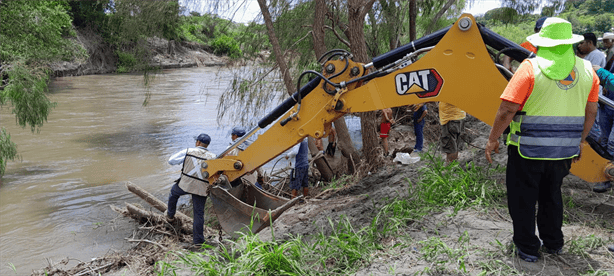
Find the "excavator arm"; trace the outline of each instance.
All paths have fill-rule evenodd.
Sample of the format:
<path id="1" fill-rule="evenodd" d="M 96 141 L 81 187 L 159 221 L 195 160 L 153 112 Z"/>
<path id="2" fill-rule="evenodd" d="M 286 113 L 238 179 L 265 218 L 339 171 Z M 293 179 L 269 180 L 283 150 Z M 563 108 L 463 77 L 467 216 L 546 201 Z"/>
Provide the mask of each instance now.
<path id="1" fill-rule="evenodd" d="M 512 74 L 494 61 L 486 45 L 519 61 L 529 57 L 532 53 L 478 24 L 472 15 L 464 13 L 454 25 L 375 58 L 368 65 L 351 61 L 351 55 L 343 50 L 335 50 L 327 53 L 329 60 L 325 62 L 323 72 L 307 72 L 318 76 L 300 89 L 259 122 L 257 127 L 253 129 L 233 146 L 238 145 L 257 131 L 275 123 L 247 148 L 236 156 L 229 156 L 207 161 L 203 168 L 204 175 L 208 176 L 210 183 L 216 183 L 222 175 L 232 181 L 268 162 L 308 136 L 319 138 L 327 135 L 332 122 L 348 113 L 364 112 L 419 103 L 436 101 L 450 103 L 492 126 L 498 108 L 501 102 L 500 96 Z M 572 173 L 589 182 L 607 180 L 605 169 L 609 161 L 601 157 L 587 145 L 584 149 L 582 160 L 572 166 Z M 425 54 L 417 60 L 417 55 Z"/>

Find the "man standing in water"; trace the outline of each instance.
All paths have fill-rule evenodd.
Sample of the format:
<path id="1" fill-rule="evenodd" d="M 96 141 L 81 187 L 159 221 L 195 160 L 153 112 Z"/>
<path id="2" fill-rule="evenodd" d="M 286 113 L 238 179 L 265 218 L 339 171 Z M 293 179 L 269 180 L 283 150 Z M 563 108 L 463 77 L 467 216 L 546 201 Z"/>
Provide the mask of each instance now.
<path id="1" fill-rule="evenodd" d="M 188 194 L 192 195 L 194 219 L 193 220 L 193 244 L 200 247 L 205 241 L 204 236 L 204 208 L 206 201 L 208 181 L 202 177 L 201 166 L 204 160 L 216 159 L 216 154 L 210 152 L 206 149 L 210 143 L 211 139 L 208 134 L 202 133 L 196 137 L 196 143 L 194 148 L 187 148 L 172 155 L 167 162 L 171 165 L 176 165 L 183 164 L 181 176 L 171 188 L 168 203 L 168 208 L 166 214 L 169 221 L 174 221 L 176 210 L 177 202 L 180 196 Z"/>

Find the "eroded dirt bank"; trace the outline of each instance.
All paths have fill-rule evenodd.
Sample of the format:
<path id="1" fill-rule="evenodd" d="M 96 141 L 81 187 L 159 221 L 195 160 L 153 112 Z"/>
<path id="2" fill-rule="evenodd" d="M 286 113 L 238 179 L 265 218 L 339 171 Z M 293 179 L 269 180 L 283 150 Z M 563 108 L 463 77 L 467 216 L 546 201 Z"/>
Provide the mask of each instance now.
<path id="1" fill-rule="evenodd" d="M 170 41 L 154 37 L 148 39 L 148 46 L 151 51 L 151 61 L 150 65 L 161 69 L 182 68 L 201 66 L 225 66 L 228 62 L 228 58 L 218 56 L 213 54 L 205 47 L 195 43 Z M 91 30 L 83 29 L 77 31 L 77 36 L 76 41 L 86 49 L 89 56 L 88 60 L 69 62 L 55 62 L 50 65 L 54 77 L 75 76 L 112 73 L 116 71 L 117 57 L 110 46 L 106 44 L 100 36 Z"/>

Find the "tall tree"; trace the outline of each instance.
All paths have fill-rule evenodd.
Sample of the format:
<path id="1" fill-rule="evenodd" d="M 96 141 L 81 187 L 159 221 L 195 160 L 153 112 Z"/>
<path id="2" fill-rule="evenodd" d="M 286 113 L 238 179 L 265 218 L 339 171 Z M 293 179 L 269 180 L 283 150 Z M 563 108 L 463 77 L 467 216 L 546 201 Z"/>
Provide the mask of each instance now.
<path id="1" fill-rule="evenodd" d="M 348 28 L 347 32 L 351 51 L 355 57 L 355 61 L 367 63 L 371 60 L 367 54 L 366 43 L 364 33 L 364 27 L 365 17 L 374 4 L 375 0 L 349 0 L 347 8 L 348 24 Z M 379 143 L 379 139 L 377 135 L 377 112 L 373 111 L 371 112 L 365 112 L 360 114 L 362 135 L 363 151 L 363 157 L 367 160 L 376 160 L 380 158 Z M 371 163 L 377 167 L 377 162 Z"/>
<path id="2" fill-rule="evenodd" d="M 315 0 L 315 10 L 313 28 L 312 32 L 314 39 L 314 50 L 316 59 L 324 55 L 327 49 L 325 42 L 325 28 L 326 14 L 330 12 L 326 4 L 326 0 Z M 345 119 L 342 117 L 335 121 L 334 125 L 337 135 L 339 148 L 343 156 L 348 159 L 348 173 L 354 173 L 356 164 L 360 161 L 360 157 L 353 145 Z"/>
<path id="3" fill-rule="evenodd" d="M 416 40 L 416 21 L 417 13 L 416 0 L 410 0 L 409 13 L 409 25 L 410 41 L 412 41 Z"/>
<path id="4" fill-rule="evenodd" d="M 273 20 L 266 4 L 266 0 L 257 0 L 266 25 L 270 42 L 271 42 L 277 65 L 281 71 L 286 89 L 289 95 L 292 95 L 295 91 L 292 78 L 289 71 L 285 58 L 280 46 L 278 38 L 277 38 L 273 24 Z M 323 179 L 327 181 L 331 180 L 333 175 L 332 171 L 324 159 L 318 158 L 315 162 L 320 172 Z M 312 156 L 319 152 L 316 146 L 313 138 L 309 138 L 309 146 Z"/>
<path id="5" fill-rule="evenodd" d="M 39 130 L 46 121 L 49 114 L 54 105 L 47 97 L 47 85 L 49 81 L 49 71 L 46 64 L 52 61 L 77 59 L 82 60 L 87 56 L 84 49 L 72 41 L 64 38 L 76 35 L 71 25 L 71 20 L 64 3 L 57 1 L 25 1 L 5 0 L 0 3 L 0 17 L 3 21 L 0 25 L 0 67 L 0 107 L 9 106 L 15 115 L 17 124 L 24 128 L 29 126 L 32 132 Z M 5 166 L 8 160 L 13 160 L 17 155 L 16 144 L 11 141 L 9 133 L 0 126 L 0 178 L 4 173 Z"/>

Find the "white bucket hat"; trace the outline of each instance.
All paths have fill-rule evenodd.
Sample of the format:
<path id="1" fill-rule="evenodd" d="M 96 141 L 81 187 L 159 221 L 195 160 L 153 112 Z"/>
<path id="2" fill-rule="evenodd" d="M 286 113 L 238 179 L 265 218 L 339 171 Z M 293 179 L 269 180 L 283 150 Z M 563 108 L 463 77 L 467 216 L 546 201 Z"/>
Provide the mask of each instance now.
<path id="1" fill-rule="evenodd" d="M 607 39 L 614 40 L 614 33 L 609 32 L 605 32 L 607 33 L 604 33 L 602 38 L 605 39 Z"/>

